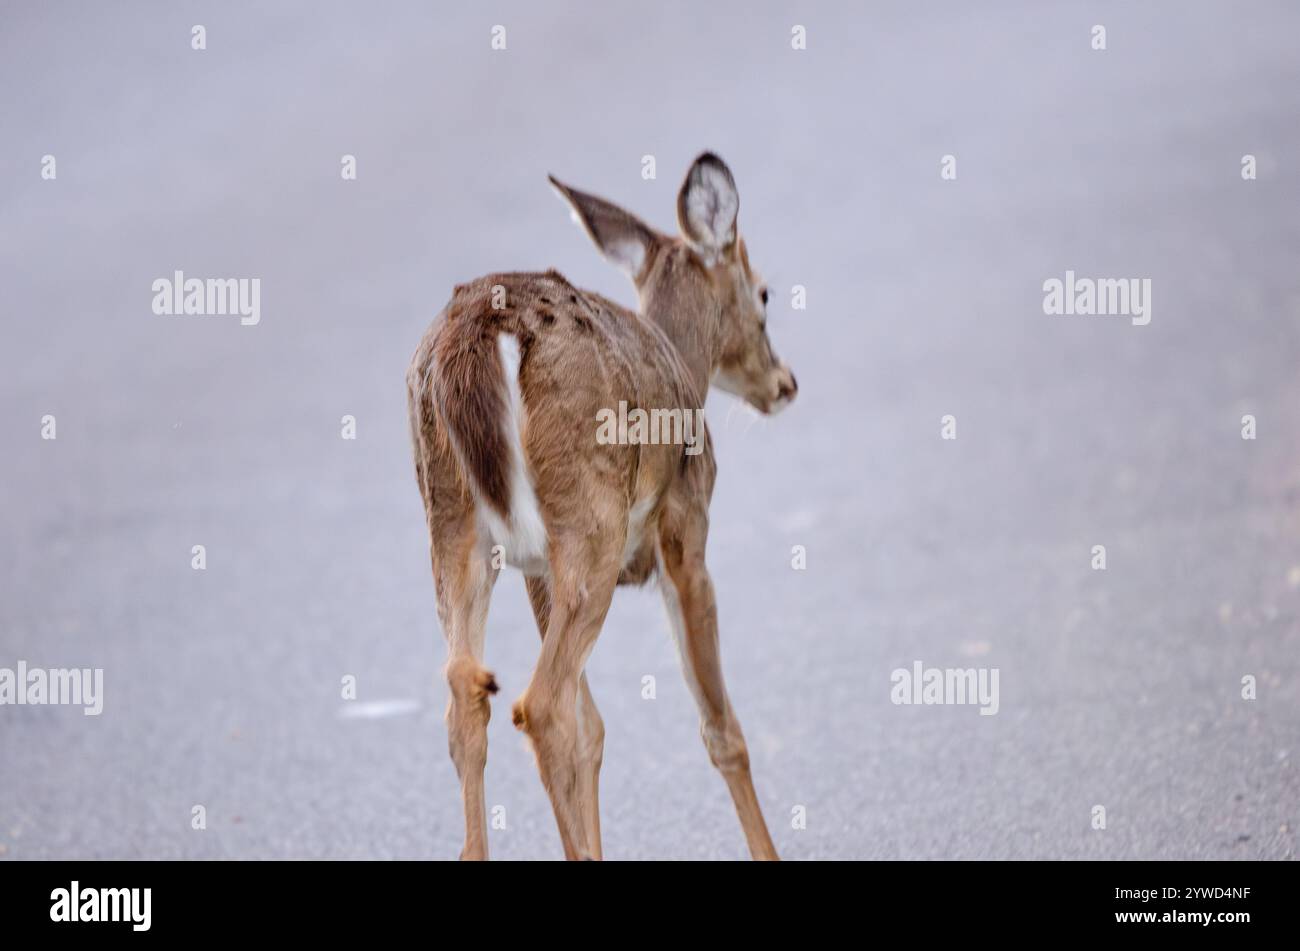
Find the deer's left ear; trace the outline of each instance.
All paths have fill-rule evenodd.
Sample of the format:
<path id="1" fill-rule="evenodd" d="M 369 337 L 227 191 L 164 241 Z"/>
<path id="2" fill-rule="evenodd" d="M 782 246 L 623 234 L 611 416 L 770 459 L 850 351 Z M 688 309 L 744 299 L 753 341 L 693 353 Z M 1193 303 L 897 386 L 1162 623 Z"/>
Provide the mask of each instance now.
<path id="1" fill-rule="evenodd" d="M 679 194 L 677 205 L 679 225 L 685 238 L 707 259 L 713 259 L 726 252 L 735 244 L 739 199 L 733 176 L 724 162 L 714 154 L 706 152 L 697 158 L 688 172 Z"/>
<path id="2" fill-rule="evenodd" d="M 634 215 L 608 201 L 567 186 L 552 176 L 547 177 L 559 196 L 571 206 L 574 218 L 586 231 L 603 255 L 627 274 L 638 285 L 646 272 L 651 253 L 658 239 L 655 232 Z"/>

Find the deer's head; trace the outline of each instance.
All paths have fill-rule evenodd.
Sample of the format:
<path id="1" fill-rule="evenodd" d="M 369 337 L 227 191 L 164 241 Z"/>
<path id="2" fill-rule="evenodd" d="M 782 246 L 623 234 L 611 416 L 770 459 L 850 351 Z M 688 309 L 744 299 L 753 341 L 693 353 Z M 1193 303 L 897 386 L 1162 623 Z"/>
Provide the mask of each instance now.
<path id="1" fill-rule="evenodd" d="M 767 332 L 767 287 L 752 266 L 737 224 L 739 197 L 732 174 L 721 158 L 706 152 L 694 161 L 677 196 L 679 236 L 660 234 L 627 211 L 607 201 L 565 186 L 552 177 L 550 182 L 574 210 L 575 216 L 604 255 L 631 278 L 639 295 L 641 314 L 660 323 L 689 365 L 709 383 L 742 398 L 763 413 L 775 413 L 793 400 L 798 388 L 792 371 L 773 351 Z"/>

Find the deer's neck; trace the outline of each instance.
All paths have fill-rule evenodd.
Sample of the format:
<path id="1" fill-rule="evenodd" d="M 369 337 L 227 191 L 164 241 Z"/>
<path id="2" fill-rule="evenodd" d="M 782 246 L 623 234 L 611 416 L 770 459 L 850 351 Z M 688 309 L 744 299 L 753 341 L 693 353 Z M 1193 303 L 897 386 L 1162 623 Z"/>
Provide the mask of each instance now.
<path id="1" fill-rule="evenodd" d="M 652 260 L 650 278 L 640 287 L 639 310 L 643 318 L 653 323 L 665 334 L 680 356 L 687 376 L 702 406 L 720 356 L 720 314 L 711 311 L 714 295 L 710 293 L 709 276 L 691 260 L 689 251 L 679 244 L 669 244 Z"/>
<path id="2" fill-rule="evenodd" d="M 672 306 L 672 302 L 659 298 L 643 311 L 644 318 L 658 326 L 673 345 L 681 359 L 689 381 L 702 407 L 715 369 L 717 350 L 714 329 L 717 322 L 709 316 L 692 313 L 688 308 Z"/>

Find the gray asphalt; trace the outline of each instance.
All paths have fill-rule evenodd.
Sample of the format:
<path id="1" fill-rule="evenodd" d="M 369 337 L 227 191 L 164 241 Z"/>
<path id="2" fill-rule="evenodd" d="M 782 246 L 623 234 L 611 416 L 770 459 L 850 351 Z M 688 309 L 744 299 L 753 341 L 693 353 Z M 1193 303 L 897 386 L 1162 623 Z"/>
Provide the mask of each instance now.
<path id="1" fill-rule="evenodd" d="M 800 400 L 780 418 L 759 422 L 718 394 L 707 407 L 720 461 L 709 552 L 720 604 L 726 672 L 777 847 L 786 858 L 1294 858 L 1300 814 L 1300 58 L 1300 12 L 1290 3 L 1021 4 L 754 5 L 501 3 L 480 11 L 419 5 L 185 5 L 9 4 L 0 16 L 0 314 L 0 666 L 103 667 L 104 714 L 90 718 L 69 707 L 0 707 L 0 853 L 7 857 L 455 857 L 463 824 L 443 726 L 442 651 L 405 419 L 404 366 L 454 283 L 491 270 L 548 268 L 631 304 L 632 291 L 571 224 L 544 181 L 549 171 L 670 228 L 679 176 L 700 149 L 715 148 L 735 170 L 750 255 L 772 284 L 771 337 L 800 378 Z M 607 858 L 731 858 L 747 854 L 723 784 L 709 765 L 654 590 L 621 592 L 588 669 L 608 730 L 601 800 Z M 497 586 L 487 656 L 503 688 L 489 734 L 488 801 L 506 820 L 489 839 L 494 858 L 558 858 L 559 839 L 529 753 L 507 714 L 536 657 L 537 638 L 517 575 Z M 153 315 L 151 282 L 174 272 L 262 279 L 262 321 Z M 1042 282 L 1065 273 L 1152 279 L 1152 322 L 1044 315 Z M 890 672 L 915 663 L 1000 669 L 1000 711 L 890 703 Z M 341 155 L 357 156 L 358 180 L 340 179 Z M 207 50 L 189 49 L 193 23 L 207 26 Z M 1092 545 L 1107 546 L 1108 570 L 1090 569 Z M 807 26 L 807 50 L 790 49 L 792 24 Z M 1090 49 L 1092 24 L 1107 26 L 1107 50 Z M 957 180 L 940 180 L 942 155 L 957 156 Z M 507 50 L 490 50 L 492 25 L 507 27 Z M 57 416 L 57 440 L 39 438 L 43 415 Z M 957 417 L 957 440 L 939 439 L 943 415 Z M 1258 439 L 1240 438 L 1242 415 L 1257 417 Z M 807 570 L 791 570 L 791 546 L 806 546 Z M 207 570 L 190 569 L 194 544 L 207 546 Z M 356 416 L 358 439 L 339 438 L 343 415 Z M 1240 176 L 1245 153 L 1257 156 L 1258 180 Z M 40 179 L 44 154 L 56 156 L 57 180 Z M 790 308 L 794 284 L 807 287 L 807 310 Z"/>

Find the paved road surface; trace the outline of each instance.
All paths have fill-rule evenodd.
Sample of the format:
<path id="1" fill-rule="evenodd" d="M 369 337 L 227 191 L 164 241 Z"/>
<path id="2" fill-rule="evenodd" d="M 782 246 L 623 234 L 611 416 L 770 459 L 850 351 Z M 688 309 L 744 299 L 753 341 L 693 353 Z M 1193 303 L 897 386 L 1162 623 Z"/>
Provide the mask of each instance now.
<path id="1" fill-rule="evenodd" d="M 807 3 L 801 12 L 671 2 L 643 20 L 606 5 L 499 3 L 490 15 L 411 3 L 378 18 L 357 4 L 193 7 L 11 3 L 0 26 L 0 270 L 4 284 L 0 384 L 0 665 L 103 667 L 106 705 L 98 718 L 64 707 L 0 707 L 0 852 L 7 857 L 454 857 L 462 822 L 443 726 L 442 656 L 405 420 L 403 370 L 417 340 L 456 282 L 493 269 L 559 267 L 573 280 L 631 302 L 631 289 L 591 249 L 544 185 L 549 170 L 670 227 L 676 184 L 695 152 L 714 147 L 736 170 L 752 255 L 775 289 L 771 334 L 802 383 L 799 402 L 779 419 L 759 423 L 719 395 L 708 406 L 721 460 L 710 553 L 721 606 L 725 666 L 776 842 L 786 858 L 1291 858 L 1300 821 L 1300 104 L 1299 15 L 1289 3 L 1002 6 Z M 738 858 L 745 848 L 722 783 L 708 764 L 655 591 L 622 592 L 588 668 L 608 729 L 602 793 L 607 857 Z M 536 637 L 517 576 L 497 588 L 487 656 L 505 690 L 491 725 L 488 800 L 507 820 L 490 838 L 496 858 L 555 858 L 559 840 L 529 754 L 505 713 L 535 660 Z M 192 276 L 261 278 L 261 321 L 153 315 L 151 282 L 179 268 Z M 1066 273 L 1152 280 L 1151 322 L 1044 315 L 1042 282 Z M 999 668 L 1000 710 L 891 704 L 890 671 L 913 665 Z M 190 27 L 201 16 L 208 49 L 190 50 Z M 791 24 L 807 26 L 807 50 L 791 50 Z M 507 26 L 507 50 L 489 49 L 493 24 Z M 357 181 L 340 179 L 342 155 L 357 156 Z M 1107 546 L 1107 571 L 1090 570 L 1094 544 Z M 1089 48 L 1095 22 L 1107 26 L 1107 50 Z M 57 417 L 57 440 L 39 439 L 43 415 Z M 957 180 L 940 180 L 943 155 L 956 155 Z M 807 570 L 791 570 L 791 546 L 806 546 Z M 1243 414 L 1257 417 L 1258 439 L 1240 438 Z M 1258 180 L 1242 181 L 1243 154 L 1256 156 Z M 356 416 L 358 439 L 340 439 L 342 416 Z M 957 417 L 957 440 L 939 439 L 945 414 Z M 207 570 L 190 569 L 194 544 L 206 545 Z M 356 677 L 358 700 L 339 698 L 344 675 Z M 791 310 L 794 284 L 807 287 L 807 310 Z M 43 155 L 55 155 L 57 179 L 40 179 Z M 194 805 L 206 806 L 207 830 L 190 828 Z M 1256 677 L 1257 700 L 1241 699 L 1243 676 Z"/>

